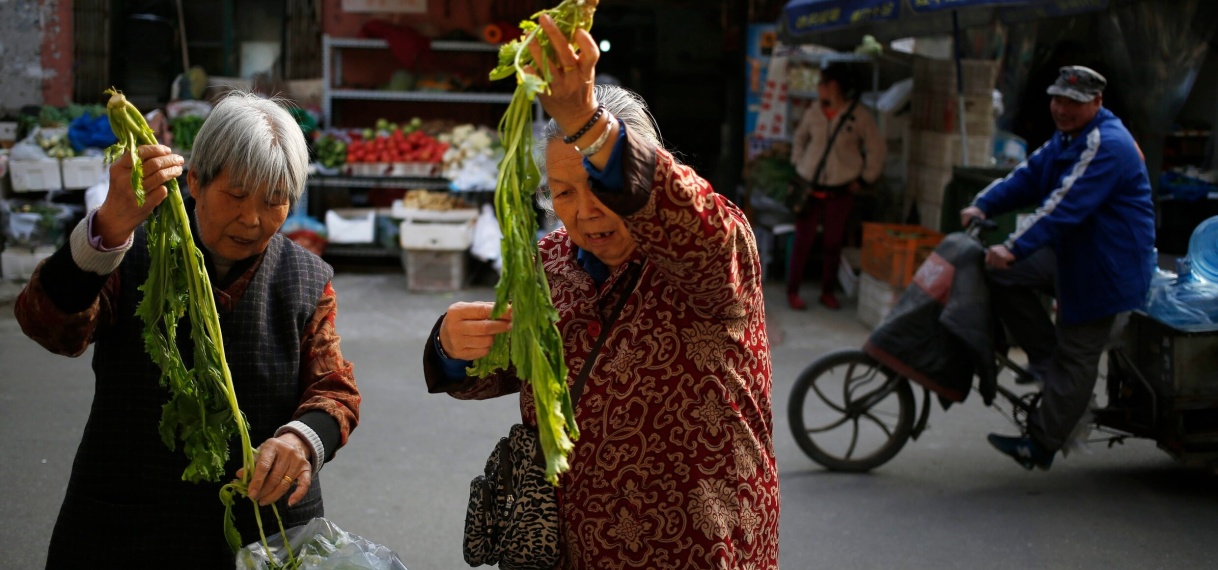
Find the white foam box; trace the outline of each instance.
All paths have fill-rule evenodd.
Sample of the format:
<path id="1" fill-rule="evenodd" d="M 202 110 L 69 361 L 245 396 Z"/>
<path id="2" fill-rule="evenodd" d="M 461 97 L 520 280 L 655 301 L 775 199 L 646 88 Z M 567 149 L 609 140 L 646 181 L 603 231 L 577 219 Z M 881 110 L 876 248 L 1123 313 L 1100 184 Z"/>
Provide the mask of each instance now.
<path id="1" fill-rule="evenodd" d="M 847 246 L 842 248 L 838 273 L 838 281 L 842 289 L 844 296 L 848 298 L 855 298 L 858 293 L 859 277 L 861 265 L 861 259 L 862 251 L 860 247 Z"/>
<path id="2" fill-rule="evenodd" d="M 326 212 L 325 219 L 328 242 L 339 244 L 366 244 L 374 242 L 377 211 L 373 208 L 348 208 L 344 209 L 333 209 Z"/>
<path id="3" fill-rule="evenodd" d="M 27 281 L 32 277 L 33 273 L 39 262 L 53 254 L 56 250 L 55 245 L 42 245 L 31 248 L 19 246 L 14 247 L 10 246 L 0 253 L 0 277 L 6 280 Z"/>
<path id="4" fill-rule="evenodd" d="M 85 189 L 108 180 L 109 170 L 102 156 L 81 156 L 61 159 L 61 170 L 63 189 Z"/>
<path id="5" fill-rule="evenodd" d="M 460 290 L 465 282 L 467 259 L 467 252 L 463 250 L 452 251 L 438 250 L 420 250 L 402 249 L 401 257 L 407 283 L 407 290 L 414 292 L 444 292 Z"/>
<path id="6" fill-rule="evenodd" d="M 59 161 L 51 159 L 47 160 L 22 161 L 16 160 L 9 162 L 10 179 L 13 192 L 30 192 L 35 191 L 58 190 L 62 188 L 62 182 Z"/>
<path id="7" fill-rule="evenodd" d="M 905 288 L 899 288 L 884 282 L 862 271 L 859 280 L 859 295 L 857 312 L 859 320 L 872 329 L 881 324 L 891 310 L 897 304 Z"/>
<path id="8" fill-rule="evenodd" d="M 461 222 L 431 222 L 407 221 L 401 223 L 399 230 L 399 241 L 403 250 L 419 250 L 442 251 L 467 250 L 472 243 L 474 225 L 473 221 Z"/>

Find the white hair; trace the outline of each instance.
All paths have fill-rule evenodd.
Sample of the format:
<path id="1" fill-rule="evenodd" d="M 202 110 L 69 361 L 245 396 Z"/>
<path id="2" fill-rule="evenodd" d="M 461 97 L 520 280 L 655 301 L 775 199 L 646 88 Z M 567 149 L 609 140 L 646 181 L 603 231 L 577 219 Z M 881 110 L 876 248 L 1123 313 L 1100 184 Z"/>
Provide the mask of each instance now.
<path id="1" fill-rule="evenodd" d="M 197 134 L 190 159 L 190 169 L 196 173 L 198 186 L 205 187 L 225 170 L 231 180 L 251 190 L 263 193 L 263 198 L 269 201 L 279 201 L 286 197 L 293 206 L 304 191 L 308 170 L 308 156 L 307 145 L 301 128 L 284 107 L 291 104 L 279 98 L 265 99 L 251 93 L 234 91 L 224 97 L 213 109 Z"/>
<path id="2" fill-rule="evenodd" d="M 596 84 L 593 89 L 595 98 L 610 114 L 623 122 L 626 128 L 635 136 L 658 147 L 662 147 L 660 134 L 654 118 L 651 114 L 646 103 L 637 93 L 617 85 L 607 84 Z M 540 172 L 541 182 L 536 194 L 537 201 L 549 214 L 553 214 L 551 198 L 547 181 L 546 150 L 550 143 L 561 140 L 564 134 L 552 118 L 546 123 L 539 138 L 534 141 L 535 162 Z"/>

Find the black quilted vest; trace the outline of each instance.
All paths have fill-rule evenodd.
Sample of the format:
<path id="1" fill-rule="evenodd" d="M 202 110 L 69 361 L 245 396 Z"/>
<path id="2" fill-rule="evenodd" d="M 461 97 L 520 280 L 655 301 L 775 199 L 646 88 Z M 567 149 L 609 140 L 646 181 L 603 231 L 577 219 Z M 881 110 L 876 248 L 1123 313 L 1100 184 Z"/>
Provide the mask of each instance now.
<path id="1" fill-rule="evenodd" d="M 74 551 L 98 562 L 99 551 L 138 552 L 176 567 L 231 567 L 232 557 L 222 535 L 223 508 L 217 496 L 221 483 L 190 483 L 180 480 L 187 463 L 181 447 L 171 452 L 157 434 L 162 405 L 168 400 L 168 391 L 159 385 L 160 371 L 145 352 L 142 337 L 143 325 L 135 313 L 149 266 L 144 228 L 140 228 L 120 268 L 122 289 L 116 326 L 96 333 L 93 363 L 96 379 L 94 403 L 74 463 L 68 492 L 53 536 L 48 566 L 69 566 Z M 219 309 L 226 359 L 231 371 L 239 405 L 249 421 L 251 442 L 255 448 L 291 419 L 302 395 L 299 375 L 301 334 L 333 272 L 331 267 L 278 233 L 270 242 L 253 280 L 232 312 Z M 286 497 L 277 504 L 285 526 L 295 526 L 323 513 L 320 482 L 316 474 L 306 498 L 292 509 L 286 509 Z M 258 540 L 251 502 L 242 499 L 234 507 L 245 544 Z M 188 368 L 192 365 L 193 353 L 189 321 L 184 318 L 178 327 L 178 346 Z M 232 438 L 226 472 L 233 475 L 240 466 L 239 439 Z M 278 532 L 270 507 L 264 507 L 261 517 L 268 536 Z"/>

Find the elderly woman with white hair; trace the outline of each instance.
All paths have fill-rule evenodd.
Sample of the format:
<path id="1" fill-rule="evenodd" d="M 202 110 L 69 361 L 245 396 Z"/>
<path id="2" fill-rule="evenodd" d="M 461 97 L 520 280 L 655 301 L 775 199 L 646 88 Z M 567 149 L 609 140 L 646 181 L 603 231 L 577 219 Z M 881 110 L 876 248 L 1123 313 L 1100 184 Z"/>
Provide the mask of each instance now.
<path id="1" fill-rule="evenodd" d="M 335 327 L 336 295 L 331 285 L 332 267 L 277 232 L 304 188 L 308 158 L 304 136 L 293 119 L 277 102 L 238 92 L 220 100 L 198 133 L 186 178 L 190 194 L 186 204 L 216 299 L 228 363 L 253 442 L 260 445 L 249 492 L 262 506 L 262 521 L 274 521 L 269 505 L 277 503 L 288 527 L 324 514 L 318 473 L 357 425 L 360 398 L 350 363 L 343 359 Z M 147 203 L 137 207 L 130 183 L 132 160 L 126 154 L 110 168 L 110 190 L 104 203 L 77 225 L 67 243 L 38 267 L 14 307 L 24 333 L 53 353 L 78 357 L 93 342 L 94 400 L 51 540 L 46 568 L 78 568 L 105 565 L 231 568 L 235 560 L 221 531 L 224 508 L 218 498 L 220 483 L 191 483 L 181 480 L 187 460 L 181 449 L 170 451 L 157 432 L 162 410 L 170 395 L 159 383 L 161 370 L 144 351 L 142 320 L 135 314 L 150 261 L 143 222 L 167 195 L 165 183 L 182 175 L 185 160 L 164 146 L 140 146 Z M 258 540 L 252 508 L 234 508 L 244 544 Z M 178 342 L 190 367 L 190 326 L 178 326 Z M 235 475 L 241 456 L 231 452 L 225 471 Z"/>
<path id="2" fill-rule="evenodd" d="M 556 311 L 570 383 L 589 367 L 574 413 L 580 436 L 569 459 L 571 470 L 560 477 L 559 518 L 558 568 L 694 568 L 773 569 L 778 567 L 779 484 L 773 440 L 771 363 L 766 329 L 759 257 L 753 234 L 742 211 L 664 149 L 643 99 L 617 86 L 593 85 L 599 52 L 590 34 L 580 30 L 571 46 L 547 16 L 540 20 L 558 56 L 549 95 L 538 95 L 551 120 L 539 140 L 544 195 L 563 227 L 540 239 L 540 260 Z M 452 304 L 424 348 L 423 363 L 429 391 L 469 400 L 519 394 L 523 423 L 536 426 L 532 387 L 509 371 L 473 378 L 465 373 L 470 362 L 487 354 L 494 336 L 511 328 L 508 319 L 491 319 L 491 302 Z"/>

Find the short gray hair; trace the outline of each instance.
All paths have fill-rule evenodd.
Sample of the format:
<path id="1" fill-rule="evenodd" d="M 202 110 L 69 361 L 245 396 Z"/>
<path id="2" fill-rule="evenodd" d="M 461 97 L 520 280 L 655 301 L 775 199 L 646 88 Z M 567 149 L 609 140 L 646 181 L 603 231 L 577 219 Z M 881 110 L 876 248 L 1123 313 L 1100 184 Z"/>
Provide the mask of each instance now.
<path id="1" fill-rule="evenodd" d="M 251 93 L 236 91 L 227 95 L 215 106 L 198 132 L 191 152 L 190 169 L 196 173 L 198 186 L 205 187 L 225 170 L 233 181 L 249 189 L 264 192 L 266 201 L 277 201 L 286 197 L 293 206 L 304 191 L 308 172 L 308 151 L 303 132 L 295 120 L 284 107 L 291 104 L 279 98 L 265 99 Z"/>
<path id="2" fill-rule="evenodd" d="M 636 93 L 620 86 L 608 84 L 598 84 L 594 86 L 594 98 L 612 115 L 623 122 L 626 128 L 635 136 L 658 147 L 662 147 L 661 137 L 654 118 L 651 114 L 645 101 Z M 550 143 L 556 141 L 560 143 L 564 134 L 553 119 L 550 119 L 543 128 L 541 136 L 534 142 L 535 161 L 540 172 L 542 182 L 537 191 L 537 199 L 541 206 L 552 215 L 552 203 L 547 183 L 546 150 Z"/>

